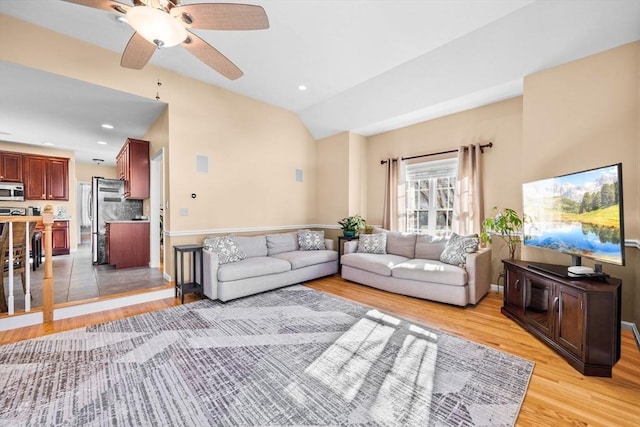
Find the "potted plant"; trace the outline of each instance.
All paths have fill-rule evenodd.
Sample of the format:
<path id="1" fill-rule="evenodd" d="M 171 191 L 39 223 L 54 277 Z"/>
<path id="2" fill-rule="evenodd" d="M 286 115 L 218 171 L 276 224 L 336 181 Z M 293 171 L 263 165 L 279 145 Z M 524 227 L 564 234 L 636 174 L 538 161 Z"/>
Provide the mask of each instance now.
<path id="1" fill-rule="evenodd" d="M 360 229 L 364 228 L 367 222 L 359 215 L 355 215 L 344 218 L 337 222 L 341 227 L 343 231 L 343 235 L 346 237 L 354 237 L 358 233 Z"/>
<path id="2" fill-rule="evenodd" d="M 521 217 L 514 209 L 506 208 L 500 210 L 495 206 L 491 211 L 496 212 L 494 216 L 486 218 L 482 224 L 482 230 L 480 236 L 480 240 L 484 243 L 492 243 L 492 234 L 496 235 L 504 241 L 509 251 L 509 259 L 514 260 L 516 251 L 522 240 L 522 232 L 525 219 L 523 214 Z"/>

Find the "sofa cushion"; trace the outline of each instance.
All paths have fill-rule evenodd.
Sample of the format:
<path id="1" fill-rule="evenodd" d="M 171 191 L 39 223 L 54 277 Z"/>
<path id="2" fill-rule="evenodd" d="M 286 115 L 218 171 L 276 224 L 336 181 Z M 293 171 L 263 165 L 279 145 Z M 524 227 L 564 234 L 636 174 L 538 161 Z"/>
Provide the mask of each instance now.
<path id="1" fill-rule="evenodd" d="M 326 262 L 337 261 L 338 255 L 336 251 L 324 250 L 303 251 L 286 252 L 274 255 L 272 257 L 284 260 L 290 263 L 293 270 L 305 267 L 312 265 L 321 264 Z"/>
<path id="2" fill-rule="evenodd" d="M 299 230 L 298 233 L 298 240 L 299 246 L 301 251 L 322 250 L 326 249 L 324 239 L 324 231 Z"/>
<path id="3" fill-rule="evenodd" d="M 367 271 L 384 276 L 391 276 L 391 272 L 395 265 L 408 261 L 408 258 L 391 254 L 382 254 L 354 253 L 342 255 L 341 260 L 342 265 L 346 265 L 355 268 Z"/>
<path id="4" fill-rule="evenodd" d="M 396 278 L 411 280 L 415 281 L 430 282 L 458 286 L 463 286 L 467 284 L 468 276 L 465 269 L 435 260 L 421 259 L 412 259 L 394 266 L 392 270 L 392 276 Z"/>
<path id="5" fill-rule="evenodd" d="M 268 254 L 269 256 L 280 253 L 287 252 L 295 251 L 299 250 L 298 237 L 297 232 L 288 233 L 268 234 L 266 235 Z"/>
<path id="6" fill-rule="evenodd" d="M 386 241 L 387 233 L 381 233 L 379 234 L 359 234 L 358 253 L 382 254 L 386 254 Z"/>
<path id="7" fill-rule="evenodd" d="M 455 233 L 452 233 L 440 257 L 440 261 L 449 264 L 463 266 L 466 262 L 466 257 L 468 253 L 472 253 L 478 251 L 479 239 L 477 235 L 464 236 L 460 236 Z"/>
<path id="8" fill-rule="evenodd" d="M 204 239 L 203 246 L 206 249 L 216 253 L 218 256 L 218 260 L 219 264 L 224 264 L 238 261 L 246 258 L 246 254 L 240 250 L 240 249 L 234 235 L 230 235 L 226 236 L 211 236 Z"/>
<path id="9" fill-rule="evenodd" d="M 386 252 L 390 254 L 398 255 L 413 259 L 415 255 L 416 233 L 388 232 L 387 237 Z"/>
<path id="10" fill-rule="evenodd" d="M 291 264 L 285 260 L 269 257 L 251 257 L 237 262 L 221 265 L 218 270 L 217 275 L 218 280 L 222 282 L 238 280 L 248 278 L 280 273 L 286 272 L 291 270 Z"/>
<path id="11" fill-rule="evenodd" d="M 424 259 L 439 260 L 442 252 L 446 245 L 447 240 L 443 237 L 439 237 L 427 234 L 421 234 L 416 237 L 415 258 L 420 259 Z"/>
<path id="12" fill-rule="evenodd" d="M 268 252 L 267 249 L 266 236 L 262 235 L 257 236 L 235 236 L 235 240 L 236 240 L 241 251 L 245 253 L 247 258 L 248 257 L 267 256 Z"/>

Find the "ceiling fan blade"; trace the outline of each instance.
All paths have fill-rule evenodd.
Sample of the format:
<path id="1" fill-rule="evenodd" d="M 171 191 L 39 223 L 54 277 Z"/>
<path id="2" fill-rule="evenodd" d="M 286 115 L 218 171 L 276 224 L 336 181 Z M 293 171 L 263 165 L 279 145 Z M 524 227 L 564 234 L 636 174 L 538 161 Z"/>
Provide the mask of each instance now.
<path id="1" fill-rule="evenodd" d="M 103 10 L 111 12 L 115 11 L 124 14 L 133 6 L 113 0 L 63 0 L 67 2 L 85 6 Z"/>
<path id="2" fill-rule="evenodd" d="M 171 9 L 170 13 L 175 17 L 181 19 L 187 28 L 217 30 L 256 30 L 269 28 L 269 22 L 265 11 L 261 6 L 244 4 L 218 3 L 205 3 L 201 4 L 193 4 L 177 6 Z"/>
<path id="3" fill-rule="evenodd" d="M 196 57 L 207 65 L 214 69 L 224 76 L 231 80 L 235 80 L 243 75 L 243 72 L 232 62 L 225 56 L 199 37 L 189 31 L 189 36 L 181 45 Z"/>
<path id="4" fill-rule="evenodd" d="M 121 66 L 126 68 L 135 69 L 142 69 L 148 62 L 156 49 L 156 45 L 149 42 L 136 32 L 133 35 L 129 41 L 123 53 L 121 60 Z"/>

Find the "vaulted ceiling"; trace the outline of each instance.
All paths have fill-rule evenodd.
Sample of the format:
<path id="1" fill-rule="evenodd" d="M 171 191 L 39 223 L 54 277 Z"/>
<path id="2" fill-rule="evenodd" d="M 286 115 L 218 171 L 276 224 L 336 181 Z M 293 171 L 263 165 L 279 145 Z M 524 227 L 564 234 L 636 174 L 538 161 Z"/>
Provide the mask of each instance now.
<path id="1" fill-rule="evenodd" d="M 270 29 L 254 31 L 194 31 L 235 63 L 245 74 L 238 80 L 227 80 L 179 47 L 161 49 L 150 59 L 152 64 L 296 112 L 316 139 L 344 131 L 370 135 L 522 94 L 523 77 L 532 73 L 640 39 L 640 0 L 509 0 L 388 0 L 301 1 L 257 0 L 248 3 L 261 5 L 269 17 Z M 77 138 L 89 111 L 82 103 L 89 99 L 113 99 L 113 106 L 107 101 L 102 108 L 116 108 L 126 117 L 130 108 L 141 118 L 121 129 L 129 136 L 141 136 L 163 107 L 154 101 L 116 92 L 109 96 L 100 88 L 80 82 L 66 81 L 59 85 L 46 78 L 63 79 L 38 72 L 25 72 L 16 65 L 0 62 L 0 140 L 42 144 L 16 116 L 16 101 L 30 113 L 30 121 L 77 130 L 73 137 L 51 133 L 57 147 L 77 150 L 77 161 L 89 161 L 96 156 L 110 156 L 115 147 L 95 147 L 95 134 Z M 116 21 L 117 14 L 56 0 L 1 0 L 0 12 L 117 52 L 122 52 L 133 32 L 128 25 Z M 64 96 L 85 114 L 59 114 L 59 96 Z M 20 90 L 24 85 L 33 84 L 29 79 L 43 80 L 48 90 Z M 182 0 L 183 4 L 204 3 L 212 0 Z"/>

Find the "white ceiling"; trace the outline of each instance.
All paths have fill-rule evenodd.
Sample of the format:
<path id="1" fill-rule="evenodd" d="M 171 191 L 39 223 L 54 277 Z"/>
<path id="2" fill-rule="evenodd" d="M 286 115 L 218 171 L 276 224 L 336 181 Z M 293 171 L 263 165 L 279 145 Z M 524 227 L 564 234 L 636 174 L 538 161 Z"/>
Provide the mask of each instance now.
<path id="1" fill-rule="evenodd" d="M 256 0 L 247 3 L 263 5 L 271 23 L 268 30 L 236 32 L 195 31 L 203 38 L 227 56 L 244 71 L 244 76 L 234 81 L 228 81 L 179 47 L 158 50 L 150 63 L 296 112 L 316 139 L 349 130 L 366 136 L 522 94 L 523 77 L 541 70 L 640 39 L 640 0 L 350 0 Z M 77 150 L 77 161 L 90 161 L 92 157 L 115 155 L 124 138 L 119 134 L 112 146 L 97 147 L 94 123 L 102 121 L 112 107 L 121 113 L 115 118 L 124 120 L 134 115 L 144 118 L 126 128 L 115 122 L 116 130 L 126 130 L 126 136 L 140 137 L 164 106 L 156 102 L 75 81 L 44 81 L 42 89 L 32 91 L 32 98 L 23 89 L 27 77 L 37 80 L 46 79 L 40 72 L 19 70 L 14 64 L 0 63 L 0 139 L 39 144 L 47 140 L 59 147 Z M 0 12 L 118 52 L 122 51 L 133 31 L 125 24 L 116 23 L 114 14 L 57 0 L 0 0 Z M 29 115 L 29 121 L 8 113 L 18 95 L 22 98 L 21 110 Z M 183 4 L 204 3 L 212 0 L 183 0 Z M 304 93 L 297 89 L 302 83 L 309 88 Z M 49 126 L 63 128 L 68 132 L 49 130 Z M 100 100 L 100 108 L 91 103 L 92 98 Z"/>

